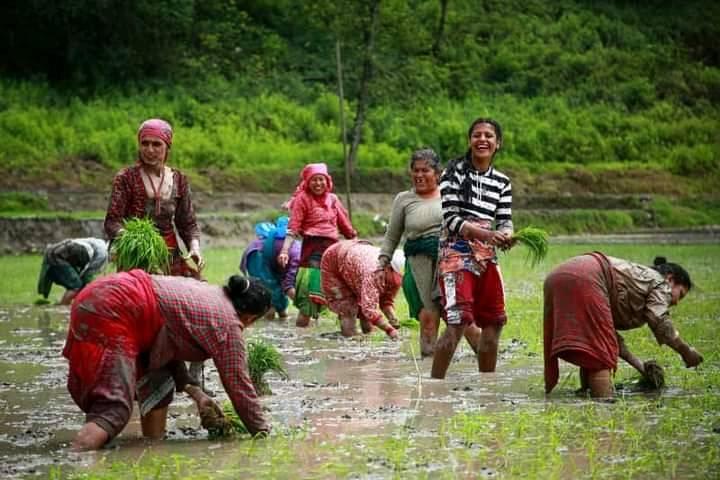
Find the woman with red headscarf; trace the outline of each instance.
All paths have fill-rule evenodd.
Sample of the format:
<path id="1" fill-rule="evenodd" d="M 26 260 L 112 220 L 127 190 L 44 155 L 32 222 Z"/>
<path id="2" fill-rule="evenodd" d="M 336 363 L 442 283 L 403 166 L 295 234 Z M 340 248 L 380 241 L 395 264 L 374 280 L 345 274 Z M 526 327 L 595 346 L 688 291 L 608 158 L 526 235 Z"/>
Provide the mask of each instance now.
<path id="1" fill-rule="evenodd" d="M 281 252 L 276 259 L 283 268 L 288 262 L 288 251 L 294 239 L 302 240 L 300 266 L 296 279 L 296 288 L 294 304 L 300 310 L 295 324 L 300 327 L 308 326 L 311 318 L 317 318 L 326 302 L 321 286 L 320 261 L 325 250 L 338 241 L 340 233 L 347 239 L 355 238 L 357 234 L 351 223 L 347 212 L 338 197 L 333 192 L 333 182 L 325 163 L 307 164 L 301 172 L 301 180 L 289 203 L 290 217 L 287 234 Z"/>
<path id="2" fill-rule="evenodd" d="M 117 237 L 122 230 L 124 220 L 134 217 L 147 217 L 151 218 L 165 240 L 171 252 L 171 275 L 199 277 L 199 272 L 189 267 L 181 255 L 176 234 L 182 239 L 189 254 L 198 267 L 202 268 L 204 261 L 200 252 L 200 234 L 191 198 L 191 192 L 187 177 L 177 170 L 166 166 L 172 145 L 173 131 L 169 123 L 160 119 L 148 119 L 141 124 L 137 132 L 138 148 L 138 159 L 134 166 L 122 169 L 114 178 L 112 190 L 104 224 L 105 233 L 111 241 Z"/>

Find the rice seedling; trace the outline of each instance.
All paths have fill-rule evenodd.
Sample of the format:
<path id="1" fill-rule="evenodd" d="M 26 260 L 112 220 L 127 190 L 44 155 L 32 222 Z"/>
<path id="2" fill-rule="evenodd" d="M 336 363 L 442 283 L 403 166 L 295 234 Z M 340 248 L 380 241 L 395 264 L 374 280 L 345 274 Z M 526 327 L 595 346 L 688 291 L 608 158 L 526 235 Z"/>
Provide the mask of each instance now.
<path id="1" fill-rule="evenodd" d="M 248 365 L 251 379 L 256 389 L 257 395 L 271 395 L 272 393 L 269 385 L 264 377 L 267 372 L 274 372 L 278 374 L 284 379 L 288 378 L 288 374 L 282 364 L 282 357 L 279 351 L 272 345 L 260 340 L 251 340 L 248 346 Z"/>
<path id="2" fill-rule="evenodd" d="M 221 406 L 225 421 L 222 427 L 208 429 L 208 437 L 212 439 L 232 437 L 238 435 L 249 434 L 249 432 L 237 414 L 232 404 L 229 400 L 225 400 Z"/>
<path id="3" fill-rule="evenodd" d="M 420 324 L 418 320 L 414 318 L 405 318 L 399 322 L 400 327 L 414 330 L 418 330 L 420 326 Z"/>
<path id="4" fill-rule="evenodd" d="M 128 271 L 132 269 L 141 269 L 149 273 L 169 274 L 169 250 L 164 240 L 151 220 L 147 218 L 132 218 L 124 221 L 124 231 L 113 241 L 112 246 L 114 261 L 119 271 Z"/>
<path id="5" fill-rule="evenodd" d="M 528 249 L 525 261 L 533 267 L 537 266 L 547 255 L 549 248 L 549 234 L 544 230 L 539 228 L 528 226 L 514 233 L 512 239 L 522 244 Z"/>

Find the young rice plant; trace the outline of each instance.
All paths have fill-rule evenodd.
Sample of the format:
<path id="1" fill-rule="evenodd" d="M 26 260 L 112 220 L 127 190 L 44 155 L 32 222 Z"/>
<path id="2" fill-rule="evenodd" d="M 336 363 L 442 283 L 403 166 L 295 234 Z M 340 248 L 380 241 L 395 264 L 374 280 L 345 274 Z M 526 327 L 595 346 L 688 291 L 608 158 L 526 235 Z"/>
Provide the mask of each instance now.
<path id="1" fill-rule="evenodd" d="M 124 231 L 113 242 L 114 261 L 119 271 L 128 271 L 132 269 L 141 269 L 149 273 L 158 274 L 169 274 L 169 251 L 164 240 L 151 220 L 146 218 L 133 218 L 124 221 Z"/>
<path id="2" fill-rule="evenodd" d="M 545 230 L 529 226 L 514 233 L 513 239 L 524 245 L 528 249 L 526 257 L 526 261 L 533 267 L 537 266 L 547 255 L 549 248 L 549 235 Z"/>

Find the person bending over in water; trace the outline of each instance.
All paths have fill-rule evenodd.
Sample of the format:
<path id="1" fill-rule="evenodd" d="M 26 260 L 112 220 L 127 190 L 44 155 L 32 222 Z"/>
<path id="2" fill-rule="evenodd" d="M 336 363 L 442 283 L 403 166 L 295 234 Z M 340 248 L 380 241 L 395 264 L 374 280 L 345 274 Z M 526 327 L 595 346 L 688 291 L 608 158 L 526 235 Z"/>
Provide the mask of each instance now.
<path id="1" fill-rule="evenodd" d="M 243 329 L 268 310 L 271 295 L 260 282 L 237 275 L 230 277 L 226 286 L 220 287 L 190 278 L 149 275 L 139 269 L 102 277 L 89 285 L 78 294 L 72 306 L 70 324 L 63 355 L 69 360 L 68 389 L 74 401 L 86 415 L 86 422 L 77 434 L 72 445 L 75 450 L 98 449 L 121 432 L 130 419 L 137 390 L 143 436 L 151 438 L 163 438 L 168 407 L 173 393 L 160 386 L 175 381 L 176 390 L 190 393 L 202 415 L 208 409 L 214 410 L 215 423 L 204 427 L 217 427 L 222 418 L 222 411 L 188 376 L 183 361 L 199 361 L 212 358 L 220 376 L 223 386 L 240 418 L 251 434 L 268 432 L 270 428 L 248 372 Z"/>
<path id="2" fill-rule="evenodd" d="M 647 323 L 659 344 L 666 344 L 680 354 L 687 367 L 698 366 L 704 358 L 683 340 L 670 321 L 669 309 L 682 300 L 692 287 L 690 276 L 682 267 L 674 263 L 668 263 L 664 257 L 656 257 L 653 268 L 595 252 L 571 258 L 551 271 L 544 282 L 544 372 L 546 393 L 550 393 L 557 384 L 559 375 L 558 358 L 580 367 L 581 388 L 597 398 L 608 398 L 614 395 L 611 374 L 616 368 L 618 356 L 644 374 L 646 365 L 630 352 L 617 331 L 638 328 Z"/>

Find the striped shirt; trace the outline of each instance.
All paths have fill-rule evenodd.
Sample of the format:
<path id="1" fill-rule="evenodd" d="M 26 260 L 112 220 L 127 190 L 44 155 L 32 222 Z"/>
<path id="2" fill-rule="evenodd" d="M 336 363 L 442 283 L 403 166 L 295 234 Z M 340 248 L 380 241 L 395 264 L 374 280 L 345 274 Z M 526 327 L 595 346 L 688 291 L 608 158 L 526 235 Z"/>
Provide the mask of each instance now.
<path id="1" fill-rule="evenodd" d="M 451 236 L 459 236 L 464 223 L 468 220 L 483 220 L 495 222 L 495 229 L 512 231 L 512 192 L 510 178 L 492 166 L 485 172 L 480 172 L 471 167 L 466 170 L 462 167 L 463 163 L 471 161 L 465 157 L 452 172 L 447 170 L 443 173 L 440 184 L 442 200 L 443 226 Z M 468 175 L 472 193 L 466 201 L 463 197 L 462 186 Z"/>

